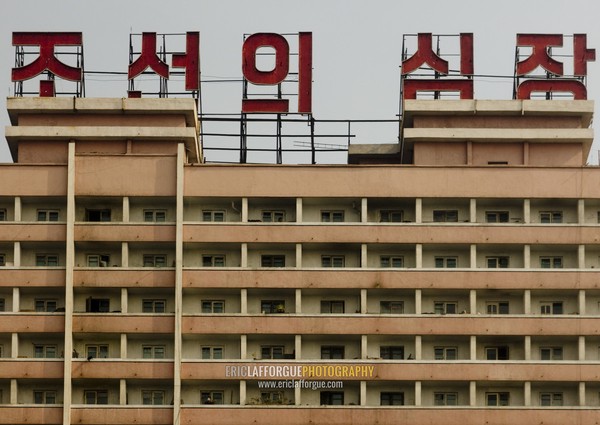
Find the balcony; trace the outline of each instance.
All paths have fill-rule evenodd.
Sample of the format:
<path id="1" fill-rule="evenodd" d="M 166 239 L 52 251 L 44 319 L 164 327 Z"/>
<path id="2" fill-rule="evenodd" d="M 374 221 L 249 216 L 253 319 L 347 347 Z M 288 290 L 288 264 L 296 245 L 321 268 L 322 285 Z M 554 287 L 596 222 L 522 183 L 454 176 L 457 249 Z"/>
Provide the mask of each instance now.
<path id="1" fill-rule="evenodd" d="M 64 375 L 63 362 L 61 359 L 8 359 L 4 358 L 0 360 L 0 378 L 11 379 L 62 379 Z"/>
<path id="2" fill-rule="evenodd" d="M 73 379 L 141 379 L 150 379 L 154 380 L 163 379 L 173 379 L 173 361 L 159 361 L 152 359 L 152 361 L 117 361 L 105 359 L 93 359 L 89 361 L 85 359 L 78 359 L 73 361 L 72 375 Z"/>
<path id="3" fill-rule="evenodd" d="M 74 405 L 71 410 L 71 423 L 86 425 L 119 425 L 123 424 L 156 425 L 169 425 L 173 423 L 173 408 L 162 406 L 153 407 L 143 406 L 122 406 L 118 405 L 108 406 Z M 60 422 L 56 423 L 62 423 L 62 417 Z"/>
<path id="4" fill-rule="evenodd" d="M 4 405 L 0 407 L 0 424 L 5 425 L 23 425 L 27 424 L 52 425 L 58 425 L 63 424 L 63 408 L 55 406 L 49 407 L 36 405 L 34 406 L 24 406 L 26 405 L 10 406 Z"/>
<path id="5" fill-rule="evenodd" d="M 76 313 L 73 318 L 73 332 L 98 333 L 136 333 L 169 334 L 174 332 L 174 320 L 173 315 L 150 316 L 148 315 L 129 315 L 117 313 L 108 314 L 98 313 Z"/>

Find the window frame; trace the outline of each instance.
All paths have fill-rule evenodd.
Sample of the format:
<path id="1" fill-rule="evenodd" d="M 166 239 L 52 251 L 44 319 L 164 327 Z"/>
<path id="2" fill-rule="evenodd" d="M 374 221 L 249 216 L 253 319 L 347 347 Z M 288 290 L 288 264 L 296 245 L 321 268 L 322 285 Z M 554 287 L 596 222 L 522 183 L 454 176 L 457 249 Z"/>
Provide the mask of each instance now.
<path id="1" fill-rule="evenodd" d="M 4 253 L 0 253 L 0 267 L 2 267 L 6 266 L 6 254 Z"/>
<path id="2" fill-rule="evenodd" d="M 261 210 L 261 221 L 268 223 L 281 223 L 286 222 L 286 210 Z"/>
<path id="3" fill-rule="evenodd" d="M 222 345 L 202 345 L 200 353 L 201 359 L 206 360 L 220 360 L 224 359 L 224 353 L 225 347 Z M 208 357 L 205 357 L 205 350 L 208 354 Z M 220 357 L 214 353 L 220 352 Z"/>
<path id="4" fill-rule="evenodd" d="M 563 301 L 540 301 L 540 315 L 564 315 L 564 305 Z"/>
<path id="5" fill-rule="evenodd" d="M 321 268 L 345 268 L 345 255 L 321 255 Z"/>
<path id="6" fill-rule="evenodd" d="M 201 300 L 201 313 L 204 314 L 221 314 L 225 313 L 225 300 L 223 299 L 203 299 L 205 300 Z M 220 303 L 221 305 L 221 311 L 216 311 L 215 306 L 216 306 Z M 205 309 L 205 305 L 206 303 L 208 307 L 208 303 L 210 303 L 210 311 L 204 311 L 209 309 Z"/>
<path id="7" fill-rule="evenodd" d="M 434 259 L 434 268 L 458 268 L 458 256 L 435 256 Z M 451 265 L 453 261 L 454 265 Z"/>
<path id="8" fill-rule="evenodd" d="M 485 346 L 484 349 L 485 361 L 505 361 L 510 360 L 510 347 L 507 345 L 499 345 L 497 346 Z"/>
<path id="9" fill-rule="evenodd" d="M 108 389 L 84 389 L 83 394 L 84 405 L 108 405 L 109 393 Z M 94 403 L 87 403 L 90 399 L 87 395 L 93 395 Z M 104 400 L 107 402 L 98 402 Z M 99 398 L 102 397 L 102 399 Z"/>
<path id="10" fill-rule="evenodd" d="M 200 400 L 201 404 L 214 404 L 221 405 L 225 404 L 224 401 L 224 390 L 200 390 Z M 208 403 L 208 399 L 212 400 Z"/>
<path id="11" fill-rule="evenodd" d="M 163 268 L 167 267 L 168 259 L 168 254 L 143 254 L 142 257 L 143 263 L 143 267 Z"/>
<path id="12" fill-rule="evenodd" d="M 404 301 L 396 300 L 380 300 L 380 314 L 404 314 Z"/>
<path id="13" fill-rule="evenodd" d="M 442 315 L 453 314 L 458 314 L 458 301 L 434 301 L 434 314 Z M 448 310 L 451 310 L 453 306 L 454 312 Z"/>
<path id="14" fill-rule="evenodd" d="M 321 210 L 320 212 L 321 222 L 326 223 L 336 223 L 345 222 L 345 210 Z"/>
<path id="15" fill-rule="evenodd" d="M 165 405 L 165 397 L 166 393 L 164 390 L 152 389 L 142 389 L 141 391 L 141 395 L 142 405 Z M 156 396 L 156 395 L 160 395 L 161 397 L 161 402 L 157 403 Z M 146 403 L 147 398 L 145 397 L 146 395 L 150 396 L 149 400 L 151 401 L 150 403 Z"/>
<path id="16" fill-rule="evenodd" d="M 86 358 L 96 358 L 100 359 L 105 358 L 110 358 L 110 348 L 109 344 L 86 344 L 85 347 Z M 95 355 L 90 352 L 91 349 L 95 350 Z"/>
<path id="17" fill-rule="evenodd" d="M 0 221 L 8 221 L 8 216 L 7 209 L 5 208 L 0 208 Z"/>
<path id="18" fill-rule="evenodd" d="M 549 406 L 547 407 L 556 406 L 564 406 L 564 396 L 563 392 L 540 392 L 539 395 L 540 406 Z"/>
<path id="19" fill-rule="evenodd" d="M 345 314 L 345 300 L 320 300 L 320 310 L 321 314 Z M 337 310 L 340 305 L 341 307 L 341 312 L 333 310 Z"/>
<path id="20" fill-rule="evenodd" d="M 488 211 L 485 211 L 485 217 L 486 223 L 509 223 L 510 221 L 510 212 L 507 210 L 492 210 Z M 491 221 L 490 218 L 494 218 Z"/>
<path id="21" fill-rule="evenodd" d="M 558 224 L 563 223 L 564 219 L 564 215 L 562 210 L 544 210 L 539 212 L 540 223 L 545 224 Z"/>
<path id="22" fill-rule="evenodd" d="M 60 258 L 58 254 L 52 253 L 36 253 L 35 256 L 36 267 L 60 267 Z"/>
<path id="23" fill-rule="evenodd" d="M 35 312 L 46 312 L 44 313 L 52 312 L 56 312 L 56 311 L 58 307 L 58 299 L 54 298 L 35 298 L 34 301 L 34 308 Z M 42 303 L 42 308 L 38 308 L 38 303 Z M 52 310 L 52 304 L 54 304 L 54 308 Z"/>
<path id="24" fill-rule="evenodd" d="M 87 267 L 106 267 L 110 266 L 110 254 L 87 254 L 86 257 L 86 263 Z"/>
<path id="25" fill-rule="evenodd" d="M 344 400 L 345 396 L 343 391 L 320 391 L 320 405 L 344 405 Z"/>
<path id="26" fill-rule="evenodd" d="M 432 216 L 433 222 L 440 223 L 455 223 L 459 222 L 459 210 L 447 209 L 441 210 L 432 210 Z"/>
<path id="27" fill-rule="evenodd" d="M 166 359 L 167 357 L 166 349 L 166 345 L 162 344 L 142 344 L 141 348 L 142 352 L 142 359 Z M 162 351 L 162 357 L 156 355 Z M 146 352 L 149 351 L 150 356 L 146 356 Z"/>
<path id="28" fill-rule="evenodd" d="M 404 360 L 404 346 L 391 346 L 380 346 L 380 358 L 387 360 Z"/>
<path id="29" fill-rule="evenodd" d="M 202 221 L 205 222 L 220 222 L 218 223 L 226 222 L 226 210 L 202 210 Z M 220 213 L 222 216 L 222 220 L 215 219 L 217 218 Z M 210 219 L 206 219 L 210 214 Z"/>
<path id="30" fill-rule="evenodd" d="M 381 391 L 380 394 L 380 406 L 399 406 L 404 405 L 404 392 L 388 391 Z M 386 399 L 385 401 L 384 403 L 384 399 Z"/>
<path id="31" fill-rule="evenodd" d="M 270 314 L 285 313 L 285 300 L 276 300 L 266 299 L 260 301 L 261 309 L 261 313 L 266 314 Z"/>
<path id="32" fill-rule="evenodd" d="M 400 255 L 380 255 L 380 260 L 379 262 L 380 268 L 405 268 L 404 261 L 404 256 Z"/>
<path id="33" fill-rule="evenodd" d="M 458 392 L 451 392 L 453 391 L 448 392 L 444 391 L 440 392 L 435 391 L 434 394 L 434 406 L 458 406 Z"/>
<path id="34" fill-rule="evenodd" d="M 286 254 L 262 254 L 260 258 L 261 262 L 259 267 L 268 268 L 282 268 L 286 267 Z"/>
<path id="35" fill-rule="evenodd" d="M 486 268 L 490 269 L 503 268 L 510 268 L 510 256 L 506 256 L 502 255 L 503 256 L 486 256 Z M 492 263 L 493 261 L 493 265 L 491 265 Z"/>
<path id="36" fill-rule="evenodd" d="M 57 396 L 58 392 L 56 390 L 34 389 L 33 392 L 33 404 L 40 405 L 52 405 L 57 404 Z M 40 395 L 41 399 L 39 402 L 37 396 Z M 49 401 L 49 397 L 51 397 L 50 399 Z"/>
<path id="37" fill-rule="evenodd" d="M 274 345 L 265 345 L 260 345 L 261 355 L 260 360 L 280 360 L 285 358 L 285 345 L 276 344 Z"/>
<path id="38" fill-rule="evenodd" d="M 33 358 L 40 359 L 54 359 L 59 358 L 58 348 L 58 344 L 33 344 Z"/>
<path id="39" fill-rule="evenodd" d="M 58 222 L 60 217 L 60 210 L 58 209 L 37 209 L 36 212 L 36 221 L 39 222 Z M 43 214 L 43 219 L 42 217 Z"/>
<path id="40" fill-rule="evenodd" d="M 147 313 L 156 314 L 167 313 L 166 309 L 167 307 L 167 300 L 165 299 L 142 299 L 142 313 Z M 159 306 L 162 302 L 162 311 L 157 311 L 157 306 Z M 150 303 L 150 310 L 147 310 L 146 305 L 148 303 Z"/>
<path id="41" fill-rule="evenodd" d="M 439 361 L 449 361 L 458 360 L 458 346 L 434 346 L 434 360 Z M 450 355 L 451 352 L 454 355 Z"/>
<path id="42" fill-rule="evenodd" d="M 545 269 L 562 269 L 564 265 L 562 256 L 540 256 L 540 268 Z"/>
<path id="43" fill-rule="evenodd" d="M 320 350 L 320 360 L 340 360 L 345 359 L 345 354 L 346 354 L 344 345 L 321 345 Z"/>
<path id="44" fill-rule="evenodd" d="M 562 346 L 540 346 L 539 350 L 540 352 L 540 360 L 545 361 L 560 361 L 564 359 L 564 350 Z"/>
<path id="45" fill-rule="evenodd" d="M 85 208 L 85 222 L 112 222 L 112 208 Z"/>
<path id="46" fill-rule="evenodd" d="M 379 211 L 379 223 L 399 223 L 404 221 L 404 210 L 390 209 L 384 209 Z M 398 216 L 399 214 L 399 220 Z"/>
<path id="47" fill-rule="evenodd" d="M 494 406 L 499 407 L 510 406 L 510 392 L 499 391 L 501 392 L 485 392 L 486 400 L 486 406 Z M 490 401 L 490 397 L 496 397 L 496 403 L 491 405 Z"/>
<path id="48" fill-rule="evenodd" d="M 143 219 L 145 223 L 163 223 L 167 221 L 167 209 L 162 209 L 143 209 Z M 162 215 L 162 218 L 159 217 Z"/>
<path id="49" fill-rule="evenodd" d="M 510 305 L 509 301 L 486 301 L 486 314 L 493 315 L 505 315 L 510 314 Z M 492 307 L 497 311 L 495 312 L 490 312 L 490 307 Z"/>
<path id="50" fill-rule="evenodd" d="M 222 254 L 203 254 L 201 257 L 202 267 L 226 267 L 226 255 Z"/>

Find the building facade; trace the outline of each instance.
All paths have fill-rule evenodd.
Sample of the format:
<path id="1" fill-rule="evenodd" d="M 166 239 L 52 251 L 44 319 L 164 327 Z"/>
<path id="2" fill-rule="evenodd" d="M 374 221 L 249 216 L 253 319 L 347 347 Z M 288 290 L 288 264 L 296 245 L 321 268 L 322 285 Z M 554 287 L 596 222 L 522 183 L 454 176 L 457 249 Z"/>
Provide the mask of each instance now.
<path id="1" fill-rule="evenodd" d="M 592 144 L 592 101 L 409 101 L 405 102 L 401 146 L 352 145 L 348 165 L 216 165 L 203 163 L 197 113 L 193 99 L 9 98 L 7 138 L 15 163 L 0 166 L 0 424 L 398 424 L 595 424 L 600 419 L 600 215 L 600 169 L 584 165 Z"/>

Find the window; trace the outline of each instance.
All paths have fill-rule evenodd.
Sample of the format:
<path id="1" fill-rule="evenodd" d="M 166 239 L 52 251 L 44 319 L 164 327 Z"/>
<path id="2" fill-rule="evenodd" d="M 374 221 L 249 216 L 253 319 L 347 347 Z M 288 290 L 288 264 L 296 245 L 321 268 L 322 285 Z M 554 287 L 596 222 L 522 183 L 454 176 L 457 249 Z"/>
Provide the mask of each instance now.
<path id="1" fill-rule="evenodd" d="M 380 222 L 402 222 L 403 220 L 403 211 L 401 210 L 381 210 L 380 213 Z"/>
<path id="2" fill-rule="evenodd" d="M 383 314 L 403 314 L 404 312 L 404 305 L 403 301 L 380 301 L 380 313 Z"/>
<path id="3" fill-rule="evenodd" d="M 224 348 L 221 346 L 203 346 L 202 345 L 201 350 L 202 359 L 223 359 L 223 354 Z"/>
<path id="4" fill-rule="evenodd" d="M 324 314 L 337 314 L 344 313 L 345 311 L 345 301 L 330 301 L 324 300 L 326 301 L 321 301 L 321 313 Z"/>
<path id="5" fill-rule="evenodd" d="M 0 358 L 4 357 L 3 354 L 3 345 L 0 345 Z M 0 394 L 1 396 L 1 392 Z"/>
<path id="6" fill-rule="evenodd" d="M 563 221 L 563 212 L 561 211 L 540 211 L 540 222 L 543 223 L 562 223 Z"/>
<path id="7" fill-rule="evenodd" d="M 145 359 L 165 359 L 165 345 L 142 345 L 142 357 Z"/>
<path id="8" fill-rule="evenodd" d="M 59 210 L 37 210 L 37 221 L 51 222 L 55 222 L 58 221 L 59 217 Z"/>
<path id="9" fill-rule="evenodd" d="M 456 406 L 458 403 L 458 393 L 454 392 L 434 392 L 434 405 L 439 406 Z"/>
<path id="10" fill-rule="evenodd" d="M 404 405 L 404 392 L 380 392 L 380 405 L 384 406 L 393 405 Z"/>
<path id="11" fill-rule="evenodd" d="M 279 404 L 283 403 L 284 395 L 282 391 L 265 391 L 260 393 L 260 399 L 262 404 Z"/>
<path id="12" fill-rule="evenodd" d="M 142 302 L 142 313 L 166 313 L 166 300 L 162 299 L 143 299 Z"/>
<path id="13" fill-rule="evenodd" d="M 34 358 L 58 358 L 57 346 L 55 345 L 46 345 L 40 344 L 42 345 L 34 345 Z"/>
<path id="14" fill-rule="evenodd" d="M 7 221 L 7 210 L 5 209 L 0 208 L 0 221 Z"/>
<path id="15" fill-rule="evenodd" d="M 563 406 L 563 393 L 557 392 L 559 393 L 550 393 L 542 392 L 544 393 L 540 393 L 540 405 L 543 406 Z"/>
<path id="16" fill-rule="evenodd" d="M 458 210 L 434 210 L 433 213 L 433 221 L 436 222 L 458 222 Z"/>
<path id="17" fill-rule="evenodd" d="M 487 314 L 509 314 L 509 302 L 507 301 L 489 301 L 487 302 L 486 303 L 486 310 Z"/>
<path id="18" fill-rule="evenodd" d="M 274 345 L 276 346 L 269 345 L 261 346 L 261 359 L 265 360 L 266 359 L 284 359 L 284 346 L 280 345 Z"/>
<path id="19" fill-rule="evenodd" d="M 285 255 L 261 255 L 261 267 L 285 267 Z"/>
<path id="20" fill-rule="evenodd" d="M 86 357 L 89 358 L 109 358 L 109 348 L 108 344 L 101 344 L 99 345 L 86 345 Z"/>
<path id="21" fill-rule="evenodd" d="M 563 314 L 563 303 L 559 301 L 555 302 L 541 302 L 540 305 L 540 314 L 545 315 L 554 315 Z"/>
<path id="22" fill-rule="evenodd" d="M 108 404 L 108 390 L 84 390 L 84 404 L 92 405 L 96 404 L 97 405 L 104 405 Z"/>
<path id="23" fill-rule="evenodd" d="M 223 300 L 202 300 L 201 305 L 202 313 L 224 313 L 224 307 L 225 301 Z"/>
<path id="24" fill-rule="evenodd" d="M 509 347 L 505 346 L 499 346 L 495 347 L 485 347 L 486 360 L 509 360 Z"/>
<path id="25" fill-rule="evenodd" d="M 98 298 L 94 298 L 90 297 L 86 299 L 86 312 L 93 312 L 106 313 L 110 311 L 110 299 Z"/>
<path id="26" fill-rule="evenodd" d="M 164 209 L 147 209 L 143 211 L 144 219 L 145 222 L 164 222 L 166 221 L 166 217 L 167 211 Z"/>
<path id="27" fill-rule="evenodd" d="M 507 211 L 487 211 L 485 212 L 486 222 L 489 223 L 508 223 L 509 221 L 509 212 Z"/>
<path id="28" fill-rule="evenodd" d="M 338 255 L 332 256 L 328 255 L 326 256 L 322 256 L 321 259 L 322 267 L 331 267 L 336 268 L 345 267 L 345 257 L 342 255 Z"/>
<path id="29" fill-rule="evenodd" d="M 389 267 L 394 268 L 400 268 L 404 267 L 404 260 L 403 256 L 389 256 L 385 255 L 387 256 L 380 256 L 380 267 L 385 268 Z"/>
<path id="30" fill-rule="evenodd" d="M 150 255 L 146 254 L 144 255 L 143 256 L 143 266 L 146 267 L 165 267 L 167 263 L 167 256 L 163 254 L 156 255 L 152 254 Z"/>
<path id="31" fill-rule="evenodd" d="M 262 221 L 265 222 L 285 222 L 286 216 L 286 215 L 285 211 L 279 210 L 272 210 L 270 211 L 262 211 Z"/>
<path id="32" fill-rule="evenodd" d="M 111 222 L 111 209 L 86 209 L 85 213 L 85 217 L 86 221 L 91 222 Z"/>
<path id="33" fill-rule="evenodd" d="M 225 212 L 224 210 L 203 210 L 202 213 L 202 221 L 207 222 L 224 222 L 226 217 Z"/>
<path id="34" fill-rule="evenodd" d="M 435 301 L 434 304 L 434 313 L 437 314 L 456 314 L 457 312 L 457 302 L 451 301 L 453 302 L 447 301 Z"/>
<path id="35" fill-rule="evenodd" d="M 510 392 L 490 392 L 486 394 L 486 406 L 508 406 L 510 401 Z"/>
<path id="36" fill-rule="evenodd" d="M 261 313 L 285 313 L 285 300 L 261 300 Z"/>
<path id="37" fill-rule="evenodd" d="M 87 255 L 87 266 L 90 267 L 108 267 L 110 264 L 110 255 L 104 254 L 91 254 Z"/>
<path id="38" fill-rule="evenodd" d="M 218 404 L 220 405 L 224 403 L 224 392 L 222 391 L 201 391 L 201 403 L 204 404 Z"/>
<path id="39" fill-rule="evenodd" d="M 58 266 L 59 259 L 57 254 L 36 254 L 36 266 L 41 267 L 54 267 Z"/>
<path id="40" fill-rule="evenodd" d="M 6 257 L 4 253 L 0 253 L 0 266 L 5 266 L 6 264 Z"/>
<path id="41" fill-rule="evenodd" d="M 403 360 L 404 358 L 404 346 L 380 346 L 380 359 Z"/>
<path id="42" fill-rule="evenodd" d="M 540 359 L 543 360 L 552 360 L 550 361 L 559 360 L 563 360 L 563 348 L 561 347 L 540 347 Z"/>
<path id="43" fill-rule="evenodd" d="M 202 258 L 202 266 L 205 267 L 224 267 L 226 263 L 225 259 L 225 255 L 203 255 Z"/>
<path id="44" fill-rule="evenodd" d="M 321 359 L 344 359 L 345 346 L 321 346 Z"/>
<path id="45" fill-rule="evenodd" d="M 5 300 L 4 298 L 0 298 L 0 312 L 4 312 L 5 310 Z"/>
<path id="46" fill-rule="evenodd" d="M 57 404 L 56 398 L 56 394 L 57 395 L 56 391 L 50 390 L 34 390 L 33 393 L 34 404 Z"/>
<path id="47" fill-rule="evenodd" d="M 165 405 L 165 392 L 161 390 L 142 390 L 142 405 Z"/>
<path id="48" fill-rule="evenodd" d="M 457 268 L 458 258 L 456 257 L 435 257 L 434 262 L 435 260 L 435 268 Z"/>
<path id="49" fill-rule="evenodd" d="M 498 256 L 494 257 L 486 257 L 487 268 L 508 268 L 509 266 L 509 261 L 510 257 L 508 256 Z"/>
<path id="50" fill-rule="evenodd" d="M 321 391 L 320 396 L 320 405 L 344 405 L 344 393 L 342 392 L 325 391 Z"/>
<path id="51" fill-rule="evenodd" d="M 35 310 L 37 312 L 55 312 L 57 308 L 57 300 L 51 299 L 36 299 L 34 300 Z"/>
<path id="52" fill-rule="evenodd" d="M 333 211 L 329 210 L 331 211 L 321 211 L 321 222 L 344 222 L 344 211 L 342 210 L 337 210 Z"/>
<path id="53" fill-rule="evenodd" d="M 540 267 L 543 268 L 563 268 L 563 261 L 562 257 L 540 257 Z"/>
<path id="54" fill-rule="evenodd" d="M 434 347 L 434 359 L 437 360 L 457 360 L 457 351 L 458 351 L 457 347 L 447 347 L 437 346 L 439 347 Z"/>

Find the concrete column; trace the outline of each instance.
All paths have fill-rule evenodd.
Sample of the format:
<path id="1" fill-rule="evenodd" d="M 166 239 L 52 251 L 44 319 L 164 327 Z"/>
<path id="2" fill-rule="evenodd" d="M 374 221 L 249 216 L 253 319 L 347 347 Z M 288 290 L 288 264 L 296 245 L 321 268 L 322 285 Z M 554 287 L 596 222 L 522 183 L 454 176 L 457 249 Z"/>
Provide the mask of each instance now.
<path id="1" fill-rule="evenodd" d="M 477 314 L 477 294 L 476 290 L 472 289 L 469 292 L 469 306 L 470 310 L 469 313 L 472 314 Z"/>
<path id="2" fill-rule="evenodd" d="M 303 221 L 303 199 L 301 198 L 296 198 L 296 222 L 298 223 L 302 223 Z"/>
<path id="3" fill-rule="evenodd" d="M 580 316 L 586 315 L 586 291 L 584 290 L 579 290 L 578 293 L 578 312 Z"/>
<path id="4" fill-rule="evenodd" d="M 16 196 L 14 200 L 14 222 L 18 222 L 22 221 L 22 208 L 21 197 Z"/>
<path id="5" fill-rule="evenodd" d="M 128 292 L 127 288 L 121 288 L 121 312 L 124 314 L 128 313 Z"/>
<path id="6" fill-rule="evenodd" d="M 242 243 L 241 246 L 241 267 L 243 268 L 247 268 L 248 266 L 248 247 L 247 243 Z"/>
<path id="7" fill-rule="evenodd" d="M 244 197 L 242 199 L 242 221 L 243 223 L 247 223 L 248 221 L 248 198 Z"/>
<path id="8" fill-rule="evenodd" d="M 294 399 L 295 397 L 294 403 L 297 406 L 301 405 L 301 390 L 303 390 L 299 387 L 295 387 L 294 390 Z"/>
<path id="9" fill-rule="evenodd" d="M 531 267 L 531 246 L 529 245 L 524 245 L 523 252 L 524 269 L 530 269 Z"/>
<path id="10" fill-rule="evenodd" d="M 528 335 L 524 337 L 524 356 L 526 361 L 529 360 L 531 360 L 531 336 Z"/>
<path id="11" fill-rule="evenodd" d="M 16 287 L 14 287 L 12 292 L 13 294 L 12 303 L 12 312 L 19 312 L 20 310 L 20 288 Z"/>
<path id="12" fill-rule="evenodd" d="M 300 335 L 295 335 L 295 339 L 294 343 L 295 349 L 295 359 L 299 361 L 302 357 L 302 336 Z"/>
<path id="13" fill-rule="evenodd" d="M 244 380 L 240 380 L 240 405 L 245 405 L 247 400 L 245 399 L 247 398 L 246 391 L 246 381 Z"/>
<path id="14" fill-rule="evenodd" d="M 120 358 L 123 359 L 127 359 L 128 355 L 128 341 L 127 334 L 121 334 L 120 337 Z"/>
<path id="15" fill-rule="evenodd" d="M 301 314 L 302 312 L 302 291 L 300 288 L 296 288 L 298 289 L 295 289 L 295 310 L 296 314 Z"/>
<path id="16" fill-rule="evenodd" d="M 14 267 L 21 267 L 21 247 L 20 242 L 16 241 L 14 243 L 14 255 L 13 257 L 14 259 L 13 264 L 14 262 Z"/>
<path id="17" fill-rule="evenodd" d="M 579 245 L 578 248 L 578 268 L 580 269 L 584 269 L 586 268 L 585 259 L 586 256 L 585 251 L 585 245 Z"/>
<path id="18" fill-rule="evenodd" d="M 530 203 L 530 199 L 524 199 L 523 208 L 523 222 L 526 223 L 531 223 L 531 214 Z"/>
<path id="19" fill-rule="evenodd" d="M 240 359 L 245 360 L 243 359 L 247 359 L 247 335 L 243 334 L 245 335 L 240 335 Z"/>
<path id="20" fill-rule="evenodd" d="M 360 313 L 363 314 L 367 314 L 367 289 L 361 289 L 360 294 Z"/>
<path id="21" fill-rule="evenodd" d="M 363 359 L 363 360 L 368 358 L 368 336 L 366 335 L 361 335 L 361 359 Z"/>
<path id="22" fill-rule="evenodd" d="M 422 314 L 422 290 L 420 289 L 416 289 L 415 292 L 415 314 Z"/>
<path id="23" fill-rule="evenodd" d="M 416 198 L 415 201 L 415 223 L 422 223 L 422 198 Z"/>
<path id="24" fill-rule="evenodd" d="M 470 268 L 473 269 L 477 268 L 477 247 L 475 244 L 471 244 L 470 247 Z"/>
<path id="25" fill-rule="evenodd" d="M 360 405 L 362 406 L 366 406 L 367 394 L 367 382 L 365 381 L 360 381 Z"/>
<path id="26" fill-rule="evenodd" d="M 421 381 L 415 381 L 415 406 L 421 406 L 422 402 L 422 393 L 421 388 L 422 390 Z"/>
<path id="27" fill-rule="evenodd" d="M 585 222 L 585 200 L 583 199 L 579 199 L 577 205 L 578 223 L 580 224 L 584 224 Z"/>
<path id="28" fill-rule="evenodd" d="M 421 244 L 416 244 L 415 248 L 416 264 L 416 268 L 419 269 L 423 268 L 423 245 Z"/>
<path id="29" fill-rule="evenodd" d="M 73 272 L 75 259 L 74 238 L 75 208 L 75 143 L 72 139 L 68 144 L 67 188 L 66 235 L 66 263 L 65 271 L 66 275 L 65 284 L 65 318 L 64 341 L 63 384 L 63 424 L 71 424 L 72 382 L 72 362 L 73 340 L 72 336 L 73 332 L 73 309 L 74 301 L 73 278 Z"/>
<path id="30" fill-rule="evenodd" d="M 579 382 L 579 406 L 586 406 L 586 383 L 584 382 Z"/>
<path id="31" fill-rule="evenodd" d="M 126 405 L 127 403 L 127 389 L 126 380 L 124 379 L 120 379 L 119 398 L 119 404 L 122 405 Z"/>
<path id="32" fill-rule="evenodd" d="M 366 198 L 361 198 L 361 223 L 367 223 L 368 221 L 368 199 Z"/>
<path id="33" fill-rule="evenodd" d="M 527 381 L 525 382 L 524 383 L 524 406 L 531 406 L 531 382 Z"/>
<path id="34" fill-rule="evenodd" d="M 585 336 L 579 336 L 578 339 L 578 360 L 583 362 L 586 358 L 586 341 Z"/>
<path id="35" fill-rule="evenodd" d="M 469 384 L 469 405 L 472 406 L 476 406 L 477 404 L 477 390 L 476 381 L 470 381 Z"/>
<path id="36" fill-rule="evenodd" d="M 524 314 L 532 314 L 531 307 L 531 292 L 529 289 L 525 290 L 523 296 L 524 310 Z"/>
<path id="37" fill-rule="evenodd" d="M 130 210 L 129 197 L 125 196 L 124 198 L 123 196 L 123 203 L 122 207 L 123 211 L 123 220 L 122 218 L 123 223 L 127 223 L 130 222 Z"/>
<path id="38" fill-rule="evenodd" d="M 18 333 L 12 333 L 11 336 L 11 358 L 15 359 L 18 358 L 19 346 L 19 338 Z"/>
<path id="39" fill-rule="evenodd" d="M 128 243 L 126 242 L 122 242 L 121 249 L 121 267 L 125 268 L 129 267 L 129 254 Z"/>
<path id="40" fill-rule="evenodd" d="M 247 289 L 243 287 L 240 291 L 240 297 L 241 309 L 240 313 L 243 314 L 248 314 L 248 302 Z"/>
<path id="41" fill-rule="evenodd" d="M 477 358 L 477 338 L 475 335 L 471 335 L 470 338 L 470 353 L 469 357 L 471 361 L 475 361 Z"/>
<path id="42" fill-rule="evenodd" d="M 16 379 L 11 379 L 10 384 L 10 404 L 12 405 L 17 404 L 18 400 L 17 396 L 18 394 L 18 384 Z"/>
<path id="43" fill-rule="evenodd" d="M 414 359 L 417 360 L 422 360 L 422 338 L 420 335 L 416 335 L 415 338 L 415 354 Z"/>
<path id="44" fill-rule="evenodd" d="M 368 257 L 367 244 L 361 244 L 361 256 L 360 267 L 362 268 L 366 268 L 367 266 Z"/>
<path id="45" fill-rule="evenodd" d="M 472 223 L 476 223 L 477 221 L 477 216 L 476 214 L 477 210 L 476 203 L 476 199 L 470 199 L 470 204 L 469 213 L 470 211 L 469 217 L 470 215 L 469 220 Z"/>
<path id="46" fill-rule="evenodd" d="M 295 257 L 296 255 L 296 268 L 302 268 L 303 257 L 302 248 L 302 244 L 299 243 L 295 245 L 296 252 Z"/>

